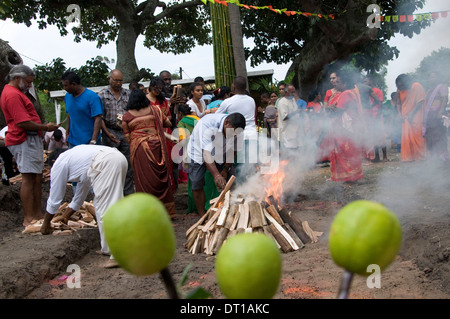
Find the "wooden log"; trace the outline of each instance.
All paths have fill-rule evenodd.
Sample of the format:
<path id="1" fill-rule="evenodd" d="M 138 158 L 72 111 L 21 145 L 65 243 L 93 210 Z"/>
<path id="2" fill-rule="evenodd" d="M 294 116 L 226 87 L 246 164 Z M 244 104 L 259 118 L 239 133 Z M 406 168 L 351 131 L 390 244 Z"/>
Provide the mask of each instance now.
<path id="1" fill-rule="evenodd" d="M 203 232 L 199 232 L 199 234 L 197 236 L 192 249 L 192 254 L 198 254 L 201 250 L 201 244 L 202 240 Z"/>
<path id="2" fill-rule="evenodd" d="M 94 221 L 93 221 L 89 223 L 85 222 L 81 220 L 78 221 L 78 222 L 81 226 L 81 227 L 85 226 L 90 227 L 98 227 Z"/>
<path id="3" fill-rule="evenodd" d="M 233 229 L 232 231 L 231 229 L 227 235 L 227 239 L 233 236 L 237 233 L 237 229 Z"/>
<path id="4" fill-rule="evenodd" d="M 251 201 L 248 203 L 250 219 L 250 224 L 252 228 L 262 227 L 264 223 L 268 224 L 265 220 L 264 214 L 263 214 L 261 205 L 256 201 Z"/>
<path id="5" fill-rule="evenodd" d="M 202 230 L 196 229 L 194 231 L 190 233 L 185 244 L 185 247 L 189 250 L 192 246 L 193 245 L 198 234 L 198 233 Z"/>
<path id="6" fill-rule="evenodd" d="M 213 253 L 213 248 L 216 243 L 218 239 L 218 234 L 219 236 L 220 229 L 216 228 L 214 232 L 211 237 L 211 239 L 206 250 L 206 254 L 208 255 L 212 255 Z"/>
<path id="7" fill-rule="evenodd" d="M 22 234 L 32 233 L 36 233 L 40 232 L 41 228 L 41 225 L 30 225 L 26 226 L 24 230 L 23 229 Z"/>
<path id="8" fill-rule="evenodd" d="M 63 202 L 65 203 L 61 204 L 58 210 L 58 212 L 62 214 L 66 208 L 67 208 L 69 204 L 68 202 Z"/>
<path id="9" fill-rule="evenodd" d="M 229 229 L 231 230 L 229 231 L 232 231 L 236 229 L 240 218 L 240 205 L 236 205 L 237 207 L 233 221 Z"/>
<path id="10" fill-rule="evenodd" d="M 186 231 L 186 236 L 188 236 L 190 232 L 192 232 L 196 227 L 200 225 L 211 216 L 212 210 L 210 209 L 216 209 L 220 203 L 224 198 L 227 191 L 230 190 L 235 178 L 233 174 L 228 181 L 225 187 L 217 198 L 217 200 L 203 216 L 193 225 Z"/>
<path id="11" fill-rule="evenodd" d="M 82 227 L 79 222 L 74 222 L 76 221 L 69 220 L 67 225 L 72 228 L 73 228 L 77 229 Z"/>
<path id="12" fill-rule="evenodd" d="M 268 199 L 270 205 L 273 205 L 276 209 L 277 211 L 279 208 L 279 204 L 277 200 L 275 199 L 273 195 L 269 195 L 267 199 Z"/>
<path id="13" fill-rule="evenodd" d="M 236 227 L 238 229 L 244 229 L 248 227 L 249 213 L 249 208 L 248 203 L 244 202 L 244 203 L 239 205 L 239 211 L 240 215 L 238 223 Z"/>
<path id="14" fill-rule="evenodd" d="M 284 222 L 279 214 L 277 210 L 274 205 L 269 205 L 266 209 L 266 211 L 279 223 L 277 224 L 283 225 L 284 223 Z"/>
<path id="15" fill-rule="evenodd" d="M 278 248 L 281 248 L 280 244 L 277 241 L 273 235 L 270 229 L 269 225 L 266 225 L 262 227 L 264 234 L 271 238 L 272 239 L 273 239 L 276 244 Z"/>
<path id="16" fill-rule="evenodd" d="M 277 229 L 285 238 L 295 251 L 299 249 L 299 247 L 292 238 L 282 226 L 268 213 L 266 211 L 266 216 L 270 223 L 274 225 Z"/>
<path id="17" fill-rule="evenodd" d="M 302 225 L 302 221 L 300 220 L 293 214 L 289 211 L 289 212 L 284 209 L 280 210 L 279 214 L 284 221 L 285 222 L 289 224 L 290 226 L 301 240 L 303 243 L 307 243 L 311 242 L 311 238 L 309 236 L 304 230 L 303 226 Z"/>
<path id="18" fill-rule="evenodd" d="M 217 240 L 212 250 L 213 253 L 216 254 L 220 248 L 227 237 L 229 232 L 230 232 L 228 228 L 224 227 L 221 227 L 219 231 Z"/>
<path id="19" fill-rule="evenodd" d="M 305 246 L 301 239 L 300 239 L 290 226 L 289 224 L 285 223 L 285 224 L 281 226 L 285 229 L 295 242 L 299 248 L 303 248 Z"/>
<path id="20" fill-rule="evenodd" d="M 317 232 L 311 229 L 307 221 L 303 221 L 302 224 L 303 228 L 310 238 L 312 243 L 316 243 L 318 240 L 318 236 L 320 236 L 324 233 L 322 232 Z"/>
<path id="21" fill-rule="evenodd" d="M 239 209 L 239 206 L 235 204 L 231 204 L 228 212 L 226 220 L 223 227 L 228 229 L 229 230 L 230 230 L 234 220 L 236 213 Z"/>
<path id="22" fill-rule="evenodd" d="M 93 215 L 91 216 L 96 220 L 95 206 L 94 208 L 93 204 L 88 203 L 86 206 L 86 210 L 91 214 L 89 215 Z"/>
<path id="23" fill-rule="evenodd" d="M 280 232 L 277 228 L 272 222 L 269 226 L 270 231 L 278 244 L 280 245 L 280 249 L 285 253 L 293 251 L 293 248 L 286 239 Z"/>
<path id="24" fill-rule="evenodd" d="M 72 234 L 72 230 L 58 230 L 56 231 L 55 231 L 51 234 L 55 236 L 62 235 L 70 235 Z"/>
<path id="25" fill-rule="evenodd" d="M 207 232 L 208 230 L 212 228 L 212 226 L 216 221 L 219 215 L 220 215 L 220 211 L 217 211 L 208 221 L 203 227 L 202 230 L 203 232 Z"/>

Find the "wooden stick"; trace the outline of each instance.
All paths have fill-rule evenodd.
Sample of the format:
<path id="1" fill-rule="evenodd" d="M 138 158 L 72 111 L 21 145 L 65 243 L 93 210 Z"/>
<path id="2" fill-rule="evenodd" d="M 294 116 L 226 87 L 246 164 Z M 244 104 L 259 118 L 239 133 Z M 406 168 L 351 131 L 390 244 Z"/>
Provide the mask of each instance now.
<path id="1" fill-rule="evenodd" d="M 225 200 L 219 216 L 217 222 L 217 226 L 223 226 L 225 222 L 229 208 L 230 202 L 230 191 L 228 191 L 225 196 Z"/>
<path id="2" fill-rule="evenodd" d="M 225 187 L 220 194 L 216 203 L 214 203 L 213 207 L 217 207 L 219 203 L 223 201 L 225 197 L 225 195 L 231 188 L 231 187 L 235 180 L 235 176 L 233 174 L 228 181 Z"/>

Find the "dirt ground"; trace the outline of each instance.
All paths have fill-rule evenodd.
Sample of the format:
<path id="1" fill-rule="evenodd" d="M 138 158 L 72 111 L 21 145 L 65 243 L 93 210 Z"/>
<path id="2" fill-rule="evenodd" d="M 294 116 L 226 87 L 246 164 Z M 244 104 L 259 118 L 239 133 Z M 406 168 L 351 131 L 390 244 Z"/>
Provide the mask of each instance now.
<path id="1" fill-rule="evenodd" d="M 403 243 L 397 259 L 381 274 L 381 288 L 369 288 L 364 277 L 358 276 L 354 278 L 350 295 L 351 299 L 446 299 L 450 297 L 450 273 L 449 256 L 450 252 L 449 219 L 450 190 L 449 166 L 429 162 L 411 163 L 401 163 L 397 151 L 391 147 L 389 151 L 389 161 L 364 166 L 365 178 L 356 185 L 348 186 L 330 181 L 330 168 L 326 165 L 318 165 L 308 173 L 303 184 L 299 186 L 300 195 L 291 203 L 286 205 L 298 218 L 309 223 L 313 230 L 324 232 L 317 243 L 308 243 L 300 250 L 283 254 L 283 273 L 276 299 L 332 299 L 336 297 L 343 270 L 335 265 L 328 250 L 328 232 L 334 217 L 341 207 L 355 199 L 367 199 L 382 202 L 399 217 L 403 230 Z M 101 267 L 109 258 L 95 253 L 100 248 L 98 229 L 84 229 L 67 236 L 49 236 L 22 234 L 22 214 L 19 197 L 19 183 L 8 187 L 2 185 L 0 189 L 0 298 L 51 299 L 81 298 L 98 299 L 164 299 L 168 297 L 159 276 L 136 277 L 119 268 L 105 269 Z M 169 267 L 175 282 L 179 281 L 185 268 L 190 265 L 187 283 L 179 289 L 182 295 L 199 286 L 210 292 L 215 299 L 224 299 L 216 282 L 214 268 L 215 257 L 202 254 L 192 255 L 184 247 L 186 231 L 199 217 L 183 214 L 187 204 L 187 186 L 182 184 L 176 194 L 176 205 L 179 218 L 173 223 L 177 239 L 176 254 Z M 66 270 L 69 264 L 79 265 L 81 275 L 81 288 L 69 288 L 65 281 L 66 276 L 72 274 Z M 48 182 L 45 183 L 43 197 L 43 210 L 48 194 Z M 69 186 L 65 197 L 70 198 L 71 190 Z"/>

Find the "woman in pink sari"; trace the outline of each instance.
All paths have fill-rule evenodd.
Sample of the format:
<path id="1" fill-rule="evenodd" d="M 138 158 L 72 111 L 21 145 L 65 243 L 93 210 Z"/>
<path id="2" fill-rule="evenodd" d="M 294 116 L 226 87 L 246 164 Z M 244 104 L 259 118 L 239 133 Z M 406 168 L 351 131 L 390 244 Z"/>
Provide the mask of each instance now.
<path id="1" fill-rule="evenodd" d="M 331 180 L 338 182 L 353 182 L 363 178 L 362 159 L 362 144 L 361 137 L 364 136 L 364 130 L 365 126 L 363 120 L 361 102 L 350 75 L 342 72 L 337 72 L 336 86 L 342 93 L 340 94 L 336 104 L 331 106 L 327 106 L 330 112 L 331 122 L 330 137 L 330 141 L 332 148 L 330 152 L 330 160 Z"/>

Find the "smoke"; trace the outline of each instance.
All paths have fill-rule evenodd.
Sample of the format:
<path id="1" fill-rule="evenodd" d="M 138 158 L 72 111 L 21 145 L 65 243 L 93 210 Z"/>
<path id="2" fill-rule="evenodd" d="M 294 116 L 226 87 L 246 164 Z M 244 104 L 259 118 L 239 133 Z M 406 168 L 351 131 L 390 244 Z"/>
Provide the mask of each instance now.
<path id="1" fill-rule="evenodd" d="M 288 120 L 289 124 L 299 127 L 300 130 L 308 132 L 311 130 L 312 134 L 303 134 L 298 138 L 302 138 L 301 146 L 295 149 L 281 148 L 277 139 L 268 137 L 265 133 L 258 134 L 258 139 L 250 142 L 257 146 L 250 153 L 250 164 L 243 164 L 237 168 L 236 175 L 236 187 L 232 194 L 235 196 L 251 196 L 257 200 L 263 200 L 269 195 L 279 196 L 280 205 L 293 201 L 303 190 L 303 183 L 309 171 L 315 166 L 318 152 L 318 142 L 319 136 L 314 133 L 322 132 L 315 127 L 314 131 L 310 126 L 316 122 L 311 119 L 314 115 L 310 116 L 305 112 L 303 121 L 298 121 L 298 119 Z M 272 136 L 278 136 L 279 132 L 277 129 L 273 129 Z M 250 145 L 249 149 L 253 149 Z"/>
<path id="2" fill-rule="evenodd" d="M 399 165 L 386 168 L 378 178 L 376 188 L 376 192 L 373 196 L 373 200 L 382 203 L 400 218 L 405 218 L 430 217 L 448 217 L 450 200 L 447 193 L 450 185 L 450 180 L 448 174 L 450 166 L 437 159 L 430 159 L 423 161 L 398 163 Z"/>

